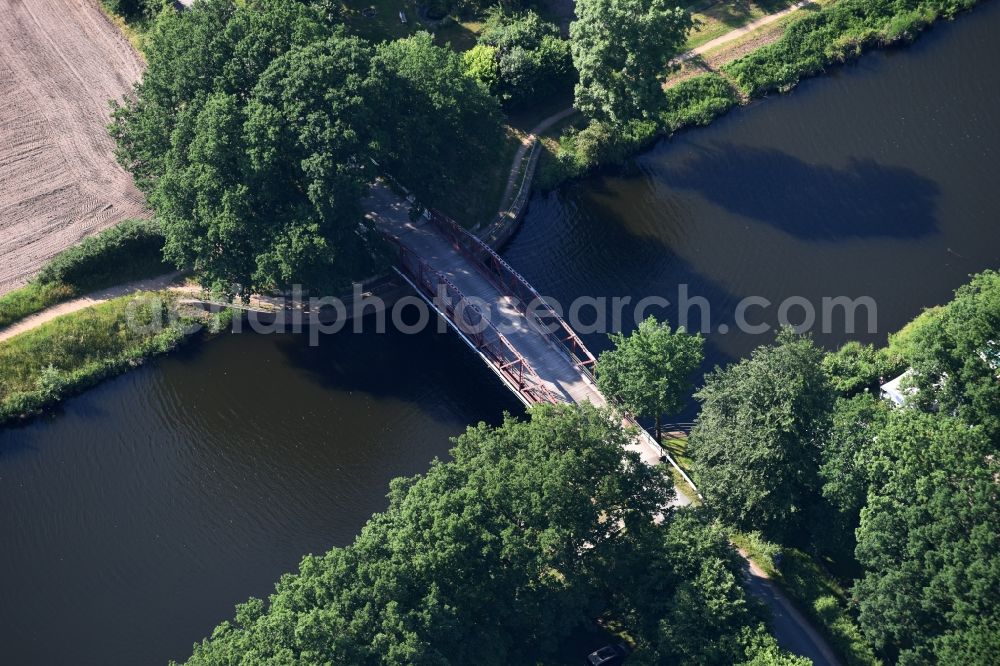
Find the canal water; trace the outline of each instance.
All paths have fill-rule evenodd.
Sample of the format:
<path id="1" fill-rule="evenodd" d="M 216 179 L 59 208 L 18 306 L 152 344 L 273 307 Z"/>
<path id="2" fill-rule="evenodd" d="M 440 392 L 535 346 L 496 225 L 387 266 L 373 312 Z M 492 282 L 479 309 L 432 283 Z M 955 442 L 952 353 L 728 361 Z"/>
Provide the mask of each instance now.
<path id="1" fill-rule="evenodd" d="M 5 664 L 159 664 L 188 655 L 190 648 L 250 595 L 265 596 L 281 573 L 294 569 L 302 555 L 349 543 L 369 515 L 383 508 L 390 478 L 422 472 L 467 424 L 522 412 L 519 404 L 453 334 L 328 335 L 313 349 L 303 336 L 228 335 L 152 363 L 67 402 L 59 413 L 0 432 L 0 629 Z M 998 157 L 1000 153 L 1000 5 L 990 2 L 954 23 L 937 27 L 910 48 L 865 56 L 860 62 L 804 84 L 792 94 L 767 100 L 662 143 L 620 170 L 596 176 L 534 199 L 523 227 L 504 254 L 539 290 L 568 305 L 575 297 L 661 296 L 676 303 L 679 284 L 710 303 L 707 367 L 739 357 L 771 337 L 736 331 L 735 305 L 750 295 L 773 303 L 747 312 L 753 323 L 776 323 L 778 304 L 793 296 L 820 307 L 822 297 L 871 297 L 877 305 L 876 331 L 847 335 L 835 319 L 828 334 L 816 324 L 816 339 L 829 347 L 851 337 L 879 342 L 925 307 L 942 302 L 973 272 L 1000 265 Z M 608 347 L 603 334 L 588 333 L 585 340 L 597 350 Z M 695 307 L 690 324 L 701 326 L 701 311 Z M 676 319 L 676 310 L 649 311 Z"/>

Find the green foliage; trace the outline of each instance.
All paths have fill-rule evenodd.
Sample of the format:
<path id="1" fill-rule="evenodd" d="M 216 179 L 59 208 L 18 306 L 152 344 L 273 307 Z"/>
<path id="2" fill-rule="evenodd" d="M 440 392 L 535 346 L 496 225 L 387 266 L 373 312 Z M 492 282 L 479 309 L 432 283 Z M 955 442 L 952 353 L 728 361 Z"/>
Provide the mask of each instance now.
<path id="1" fill-rule="evenodd" d="M 435 461 L 426 474 L 392 482 L 387 511 L 374 516 L 351 545 L 304 559 L 297 573 L 283 576 L 267 603 L 254 599 L 237 607 L 234 620 L 222 624 L 194 650 L 190 665 L 288 663 L 387 664 L 475 664 L 548 663 L 562 640 L 599 617 L 622 627 L 639 645 L 635 658 L 648 663 L 734 664 L 769 648 L 759 613 L 743 591 L 741 565 L 720 529 L 702 513 L 689 510 L 669 511 L 661 524 L 651 519 L 674 494 L 668 477 L 622 449 L 631 436 L 612 414 L 589 406 L 535 406 L 527 423 L 507 417 L 502 427 L 475 426 L 456 439 L 451 462 Z"/>
<path id="2" fill-rule="evenodd" d="M 575 106 L 588 117 L 618 125 L 634 119 L 655 117 L 664 108 L 665 100 L 661 87 L 672 59 L 681 52 L 692 21 L 689 13 L 665 0 L 580 0 L 576 6 L 577 19 L 570 27 L 573 62 L 579 74 L 579 81 L 575 89 Z"/>
<path id="3" fill-rule="evenodd" d="M 934 325 L 936 320 L 944 314 L 945 307 L 940 306 L 924 309 L 919 315 L 909 322 L 897 332 L 889 335 L 889 343 L 887 347 L 889 353 L 902 359 L 909 365 L 910 359 L 916 357 L 919 349 L 915 341 L 917 332 L 929 326 Z"/>
<path id="4" fill-rule="evenodd" d="M 813 663 L 810 659 L 790 654 L 779 647 L 776 640 L 770 635 L 763 631 L 758 631 L 750 634 L 747 649 L 747 661 L 742 662 L 739 666 L 809 666 Z"/>
<path id="5" fill-rule="evenodd" d="M 1000 628 L 998 593 L 1000 586 L 1000 505 L 996 502 L 997 480 L 1000 475 L 996 440 L 987 437 L 982 426 L 969 426 L 957 418 L 910 409 L 896 409 L 879 435 L 879 454 L 872 464 L 880 471 L 879 482 L 871 485 L 857 534 L 857 557 L 866 572 L 853 588 L 860 605 L 860 622 L 867 635 L 890 654 L 899 654 L 899 664 L 937 663 L 953 665 L 994 663 Z"/>
<path id="6" fill-rule="evenodd" d="M 879 432 L 885 425 L 891 408 L 887 402 L 869 394 L 861 394 L 849 399 L 838 399 L 835 404 L 831 430 L 822 450 L 820 473 L 822 481 L 822 494 L 829 506 L 822 530 L 817 530 L 814 535 L 814 548 L 846 566 L 853 561 L 854 535 L 870 484 L 877 482 L 873 464 Z"/>
<path id="7" fill-rule="evenodd" d="M 666 107 L 656 119 L 634 120 L 618 125 L 594 120 L 581 130 L 569 130 L 560 138 L 560 149 L 554 158 L 555 164 L 547 167 L 551 173 L 543 186 L 551 187 L 566 179 L 578 176 L 596 166 L 620 164 L 661 136 L 690 126 L 703 125 L 730 109 L 738 102 L 736 92 L 723 77 L 713 72 L 695 77 L 666 90 Z"/>
<path id="8" fill-rule="evenodd" d="M 64 316 L 0 343 L 0 422 L 34 413 L 68 395 L 92 386 L 102 379 L 119 373 L 139 363 L 146 357 L 168 351 L 176 346 L 184 336 L 186 321 L 170 316 L 171 301 L 167 295 L 141 294 L 115 299 L 91 308 Z"/>
<path id="9" fill-rule="evenodd" d="M 743 563 L 729 544 L 725 531 L 716 523 L 710 522 L 706 511 L 687 509 L 677 513 L 647 551 L 646 557 L 629 563 L 629 568 L 637 577 L 625 585 L 631 592 L 627 600 L 629 605 L 616 611 L 626 619 L 625 624 L 637 639 L 638 649 L 634 658 L 638 663 L 659 664 L 671 663 L 728 665 L 755 658 L 762 653 L 782 656 L 769 639 L 762 623 L 765 613 L 743 590 Z"/>
<path id="10" fill-rule="evenodd" d="M 723 67 L 723 71 L 728 74 L 747 95 L 758 96 L 774 90 L 789 90 L 802 78 L 821 72 L 825 67 L 857 57 L 866 48 L 910 40 L 940 15 L 949 16 L 962 9 L 973 6 L 977 0 L 840 0 L 792 23 L 785 32 L 781 39 Z"/>
<path id="11" fill-rule="evenodd" d="M 994 271 L 985 271 L 957 290 L 954 299 L 934 315 L 923 320 L 920 326 L 912 330 L 908 361 L 915 370 L 915 385 L 918 391 L 913 400 L 916 405 L 926 410 L 936 409 L 944 413 L 955 415 L 969 425 L 982 427 L 988 437 L 1000 442 L 1000 327 L 1000 274 Z"/>
<path id="12" fill-rule="evenodd" d="M 223 623 L 210 640 L 196 647 L 190 664 L 257 663 L 294 659 L 310 663 L 507 663 L 524 660 L 533 651 L 550 652 L 558 641 L 600 608 L 607 589 L 600 582 L 654 525 L 651 515 L 673 495 L 669 480 L 621 449 L 627 437 L 611 416 L 590 408 L 536 408 L 529 423 L 508 418 L 500 429 L 480 424 L 457 439 L 450 463 L 435 462 L 425 475 L 392 482 L 387 512 L 374 516 L 351 546 L 303 560 L 299 574 L 283 577 L 265 610 L 257 600 L 239 609 L 236 623 Z"/>
<path id="13" fill-rule="evenodd" d="M 170 271 L 170 266 L 162 261 L 164 238 L 160 225 L 155 220 L 125 220 L 95 235 L 84 238 L 80 243 L 62 252 L 41 269 L 34 280 L 43 284 L 63 284 L 72 286 L 79 294 L 130 281 L 161 275 Z"/>
<path id="14" fill-rule="evenodd" d="M 447 194 L 467 183 L 470 173 L 481 173 L 482 165 L 495 161 L 503 150 L 504 139 L 499 106 L 484 86 L 466 75 L 462 56 L 433 44 L 430 34 L 422 32 L 406 39 L 379 44 L 374 64 L 384 81 L 384 99 L 375 121 L 383 127 L 378 159 L 381 164 L 425 202 L 437 206 Z"/>
<path id="15" fill-rule="evenodd" d="M 484 154 L 495 155 L 501 136 L 498 110 L 484 90 L 463 75 L 460 57 L 432 45 L 426 34 L 376 48 L 331 26 L 312 5 L 276 0 L 199 0 L 190 11 L 161 13 L 147 39 L 148 68 L 133 97 L 115 109 L 111 131 L 116 140 L 118 160 L 130 170 L 161 220 L 167 239 L 165 254 L 173 263 L 195 269 L 204 283 L 219 292 L 247 295 L 300 283 L 317 290 L 336 290 L 378 268 L 376 234 L 362 216 L 360 201 L 374 175 L 372 159 L 402 179 L 411 178 L 416 192 L 434 194 L 435 175 L 443 187 L 456 182 Z"/>
<path id="16" fill-rule="evenodd" d="M 665 110 L 661 113 L 661 122 L 668 131 L 674 132 L 686 127 L 706 125 L 739 103 L 739 99 L 737 93 L 730 83 L 715 71 L 690 78 L 675 85 L 666 90 Z"/>
<path id="17" fill-rule="evenodd" d="M 654 418 L 657 442 L 661 439 L 661 419 L 664 414 L 676 413 L 682 408 L 692 389 L 692 376 L 702 361 L 704 340 L 700 335 L 688 335 L 682 326 L 673 332 L 668 323 L 659 323 L 651 315 L 628 336 L 619 333 L 608 335 L 616 347 L 601 354 L 597 364 L 596 373 L 598 386 L 604 394 L 619 402 L 625 409 L 641 418 Z"/>
<path id="18" fill-rule="evenodd" d="M 467 75 L 483 84 L 488 89 L 493 91 L 499 83 L 499 75 L 498 52 L 495 47 L 483 44 L 476 44 L 473 48 L 465 52 L 462 57 L 464 70 Z"/>
<path id="19" fill-rule="evenodd" d="M 847 666 L 876 666 L 881 663 L 852 616 L 848 613 L 844 592 L 828 573 L 819 566 L 813 558 L 798 549 L 783 549 L 781 564 L 777 579 L 782 588 L 786 590 L 799 608 L 803 609 L 811 620 L 816 623 L 833 648 Z"/>
<path id="20" fill-rule="evenodd" d="M 830 377 L 836 391 L 845 397 L 849 397 L 863 391 L 867 391 L 877 395 L 880 384 L 893 378 L 906 369 L 906 362 L 900 357 L 893 354 L 886 348 L 876 348 L 872 345 L 863 345 L 856 341 L 846 342 L 838 351 L 827 354 L 823 361 L 823 366 Z"/>
<path id="21" fill-rule="evenodd" d="M 0 328 L 6 327 L 17 321 L 62 301 L 67 300 L 76 295 L 76 290 L 67 285 L 59 283 L 41 283 L 34 281 L 25 286 L 0 296 Z"/>
<path id="22" fill-rule="evenodd" d="M 731 536 L 733 542 L 788 594 L 795 604 L 819 629 L 846 665 L 853 666 L 875 666 L 881 663 L 876 657 L 870 645 L 862 634 L 855 619 L 848 613 L 847 600 L 843 591 L 836 581 L 807 554 L 795 548 L 784 548 L 774 543 L 766 541 L 759 532 L 742 533 L 734 531 Z"/>
<path id="23" fill-rule="evenodd" d="M 759 531 L 743 532 L 733 530 L 730 535 L 732 542 L 746 553 L 747 557 L 755 562 L 765 574 L 774 578 L 777 574 L 777 566 L 783 551 L 780 545 L 766 540 Z"/>
<path id="24" fill-rule="evenodd" d="M 62 252 L 45 265 L 28 285 L 0 297 L 0 327 L 4 327 L 37 312 L 78 295 L 135 280 L 149 278 L 169 272 L 170 268 L 162 259 L 164 238 L 158 224 L 151 220 L 125 220 L 92 236 Z"/>
<path id="25" fill-rule="evenodd" d="M 574 73 L 569 42 L 560 38 L 558 26 L 542 20 L 534 11 L 511 13 L 497 7 L 490 11 L 479 37 L 477 46 L 465 56 L 466 73 L 480 81 L 510 109 L 521 108 L 530 104 L 536 104 L 572 84 Z"/>
<path id="26" fill-rule="evenodd" d="M 120 16 L 130 23 L 140 23 L 151 19 L 166 6 L 172 5 L 172 0 L 100 0 L 107 10 Z"/>
<path id="27" fill-rule="evenodd" d="M 802 538 L 819 491 L 818 469 L 821 449 L 829 428 L 834 393 L 821 366 L 823 353 L 808 339 L 784 330 L 774 345 L 758 347 L 750 358 L 708 375 L 704 387 L 695 396 L 703 403 L 699 419 L 689 438 L 689 450 L 694 461 L 695 479 L 707 503 L 728 523 L 742 530 L 759 530 L 770 539 Z"/>

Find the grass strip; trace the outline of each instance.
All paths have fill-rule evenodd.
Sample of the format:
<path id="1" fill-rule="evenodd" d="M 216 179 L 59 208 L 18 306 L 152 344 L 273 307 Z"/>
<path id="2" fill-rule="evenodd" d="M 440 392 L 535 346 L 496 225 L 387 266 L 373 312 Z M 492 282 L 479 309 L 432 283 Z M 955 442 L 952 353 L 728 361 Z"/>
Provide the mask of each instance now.
<path id="1" fill-rule="evenodd" d="M 177 314 L 174 297 L 168 293 L 145 292 L 114 299 L 96 306 L 52 320 L 35 329 L 0 342 L 0 423 L 34 414 L 109 377 L 141 364 L 145 359 L 174 349 L 184 338 L 194 320 Z"/>

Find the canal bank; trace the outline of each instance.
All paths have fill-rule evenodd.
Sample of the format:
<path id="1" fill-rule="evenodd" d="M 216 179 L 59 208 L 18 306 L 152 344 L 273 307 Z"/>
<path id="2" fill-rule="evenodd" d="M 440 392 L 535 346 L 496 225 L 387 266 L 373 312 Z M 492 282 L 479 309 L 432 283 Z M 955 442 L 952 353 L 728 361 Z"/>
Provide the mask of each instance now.
<path id="1" fill-rule="evenodd" d="M 448 438 L 479 419 L 496 423 L 502 410 L 521 411 L 513 396 L 452 335 L 401 336 L 392 333 L 326 336 L 314 349 L 300 336 L 223 335 L 208 345 L 191 347 L 66 402 L 58 414 L 0 433 L 0 526 L 8 547 L 0 550 L 0 631 L 11 663 L 158 664 L 187 655 L 192 645 L 250 595 L 265 596 L 282 573 L 295 569 L 301 555 L 348 543 L 372 513 L 383 509 L 389 478 L 424 471 L 432 457 L 447 455 Z M 1000 197 L 990 178 L 1000 151 L 995 39 L 1000 17 L 994 2 L 933 30 L 909 49 L 870 55 L 828 77 L 805 82 L 794 94 L 738 110 L 707 128 L 666 141 L 625 167 L 533 199 L 522 228 L 503 253 L 542 293 L 559 297 L 669 294 L 683 281 L 724 314 L 741 298 L 758 292 L 777 303 L 791 295 L 873 294 L 879 305 L 878 332 L 857 336 L 876 341 L 927 306 L 946 301 L 968 274 L 1000 263 L 995 223 Z M 759 339 L 715 332 L 708 337 L 709 366 L 744 355 Z M 585 341 L 595 352 L 608 346 L 603 334 L 588 333 Z M 842 343 L 846 335 L 818 334 L 827 347 Z"/>

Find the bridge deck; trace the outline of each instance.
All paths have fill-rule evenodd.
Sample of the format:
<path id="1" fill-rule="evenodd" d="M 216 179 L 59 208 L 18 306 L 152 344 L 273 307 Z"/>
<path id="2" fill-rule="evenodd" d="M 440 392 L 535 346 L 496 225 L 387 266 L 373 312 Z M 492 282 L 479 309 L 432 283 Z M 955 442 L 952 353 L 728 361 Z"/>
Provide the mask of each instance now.
<path id="1" fill-rule="evenodd" d="M 512 304 L 512 299 L 498 288 L 479 265 L 457 249 L 433 224 L 422 218 L 411 222 L 408 212 L 410 204 L 384 185 L 376 184 L 363 204 L 379 230 L 397 238 L 402 245 L 452 282 L 468 300 L 481 299 L 480 308 L 489 314 L 490 320 L 531 365 L 539 377 L 556 396 L 568 403 L 580 403 L 588 401 L 597 406 L 607 406 L 607 402 L 586 372 L 576 365 L 564 351 L 558 348 Z M 659 464 L 661 450 L 644 431 L 631 447 L 649 464 Z"/>

